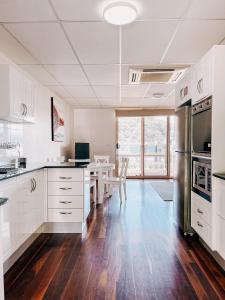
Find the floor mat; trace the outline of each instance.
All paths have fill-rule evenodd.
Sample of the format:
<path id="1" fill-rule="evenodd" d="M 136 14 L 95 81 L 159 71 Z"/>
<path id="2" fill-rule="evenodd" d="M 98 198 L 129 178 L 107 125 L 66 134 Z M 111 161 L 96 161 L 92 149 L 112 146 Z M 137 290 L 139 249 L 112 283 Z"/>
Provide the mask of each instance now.
<path id="1" fill-rule="evenodd" d="M 158 194 L 164 201 L 173 201 L 173 191 L 174 185 L 173 181 L 165 180 L 160 180 L 158 181 L 151 181 L 151 184 L 154 189 Z"/>

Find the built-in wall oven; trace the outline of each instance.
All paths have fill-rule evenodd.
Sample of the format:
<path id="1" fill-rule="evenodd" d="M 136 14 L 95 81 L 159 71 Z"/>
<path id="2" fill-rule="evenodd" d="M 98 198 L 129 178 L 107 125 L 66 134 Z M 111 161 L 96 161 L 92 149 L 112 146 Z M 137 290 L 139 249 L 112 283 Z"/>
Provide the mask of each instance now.
<path id="1" fill-rule="evenodd" d="M 211 126 L 212 114 L 212 100 L 213 99 L 209 98 L 201 101 L 197 103 L 192 106 L 192 142 L 193 152 L 196 153 L 203 153 L 210 154 L 211 152 L 211 130 L 212 124 Z"/>
<path id="2" fill-rule="evenodd" d="M 211 202 L 211 160 L 209 159 L 198 157 L 193 157 L 192 160 L 192 168 L 193 172 L 192 181 L 192 191 L 193 191 L 198 194 L 205 199 Z"/>

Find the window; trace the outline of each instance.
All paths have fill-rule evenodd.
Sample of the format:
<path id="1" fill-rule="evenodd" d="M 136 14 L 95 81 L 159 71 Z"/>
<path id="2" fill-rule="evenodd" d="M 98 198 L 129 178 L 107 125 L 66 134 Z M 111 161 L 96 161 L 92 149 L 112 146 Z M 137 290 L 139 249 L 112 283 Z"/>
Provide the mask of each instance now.
<path id="1" fill-rule="evenodd" d="M 169 177 L 173 175 L 173 166 L 172 168 L 174 145 L 174 116 L 145 116 L 143 117 L 118 117 L 118 144 L 117 155 L 118 167 L 120 170 L 120 162 L 122 157 L 129 157 L 128 177 Z"/>

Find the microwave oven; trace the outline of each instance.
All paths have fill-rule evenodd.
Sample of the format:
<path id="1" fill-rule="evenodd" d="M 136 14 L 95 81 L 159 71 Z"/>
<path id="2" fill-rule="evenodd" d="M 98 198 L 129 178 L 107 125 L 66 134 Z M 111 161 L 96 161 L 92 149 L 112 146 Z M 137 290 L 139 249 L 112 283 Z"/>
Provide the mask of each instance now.
<path id="1" fill-rule="evenodd" d="M 211 202 L 211 176 L 212 178 L 211 171 L 211 160 L 209 159 L 201 158 L 197 157 L 193 157 L 192 160 L 192 169 L 193 173 L 192 178 L 192 191 L 193 191 L 208 201 Z"/>

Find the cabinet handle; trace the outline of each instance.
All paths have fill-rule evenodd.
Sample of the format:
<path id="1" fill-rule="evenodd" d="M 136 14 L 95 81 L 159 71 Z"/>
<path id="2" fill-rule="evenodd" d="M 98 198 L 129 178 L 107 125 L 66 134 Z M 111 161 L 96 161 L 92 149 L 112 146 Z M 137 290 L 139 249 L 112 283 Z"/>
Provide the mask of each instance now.
<path id="1" fill-rule="evenodd" d="M 200 95 L 203 91 L 202 85 L 203 81 L 203 78 L 202 78 L 198 81 L 197 86 L 197 90 Z"/>
<path id="2" fill-rule="evenodd" d="M 27 105 L 25 103 L 25 116 L 27 116 Z"/>
<path id="3" fill-rule="evenodd" d="M 59 203 L 65 204 L 69 204 L 73 202 L 71 201 L 59 201 Z"/>
<path id="4" fill-rule="evenodd" d="M 60 212 L 60 214 L 65 215 L 69 215 L 73 213 L 71 212 Z"/>
<path id="5" fill-rule="evenodd" d="M 71 177 L 59 177 L 59 179 L 69 180 L 73 178 Z"/>
<path id="6" fill-rule="evenodd" d="M 199 214 L 203 214 L 203 210 L 202 212 L 198 207 L 197 211 Z"/>
<path id="7" fill-rule="evenodd" d="M 30 192 L 32 193 L 34 190 L 34 182 L 32 177 L 31 182 L 31 188 Z"/>
<path id="8" fill-rule="evenodd" d="M 183 94 L 184 89 L 182 88 L 180 91 L 180 99 L 182 100 L 184 97 L 184 92 Z"/>
<path id="9" fill-rule="evenodd" d="M 22 116 L 25 116 L 25 104 L 23 103 L 21 104 L 23 109 L 22 114 Z"/>
<path id="10" fill-rule="evenodd" d="M 37 184 L 35 178 L 33 178 L 34 184 L 34 192 L 36 190 Z"/>
<path id="11" fill-rule="evenodd" d="M 63 187 L 58 189 L 65 190 L 71 190 L 72 188 L 67 187 L 69 188 Z"/>
<path id="12" fill-rule="evenodd" d="M 200 227 L 205 227 L 198 221 L 197 220 L 197 225 Z"/>

